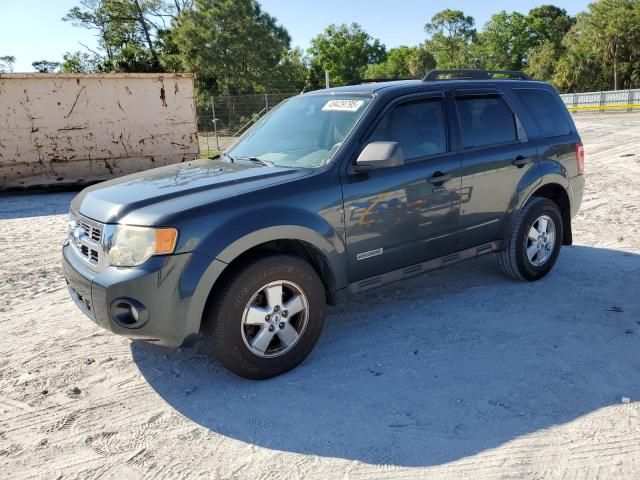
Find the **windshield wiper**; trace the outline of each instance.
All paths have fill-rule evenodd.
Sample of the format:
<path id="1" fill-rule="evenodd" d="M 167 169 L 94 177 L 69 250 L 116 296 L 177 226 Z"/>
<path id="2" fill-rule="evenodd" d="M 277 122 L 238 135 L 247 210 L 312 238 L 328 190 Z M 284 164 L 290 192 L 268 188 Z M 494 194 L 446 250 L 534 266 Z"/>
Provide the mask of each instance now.
<path id="1" fill-rule="evenodd" d="M 272 162 L 258 158 L 259 157 L 237 157 L 237 160 L 244 161 L 250 161 L 250 162 L 259 164 L 265 166 L 269 167 L 273 167 L 275 166 Z"/>

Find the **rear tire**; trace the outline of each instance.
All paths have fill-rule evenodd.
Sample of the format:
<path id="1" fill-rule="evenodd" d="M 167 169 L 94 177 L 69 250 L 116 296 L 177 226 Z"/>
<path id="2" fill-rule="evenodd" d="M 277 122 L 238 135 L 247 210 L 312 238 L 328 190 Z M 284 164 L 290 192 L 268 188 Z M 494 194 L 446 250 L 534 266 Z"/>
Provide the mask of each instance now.
<path id="1" fill-rule="evenodd" d="M 561 247 L 563 236 L 563 225 L 561 212 L 556 204 L 550 199 L 539 197 L 533 197 L 522 209 L 517 216 L 511 232 L 506 241 L 505 250 L 498 253 L 499 263 L 503 272 L 507 275 L 518 280 L 535 281 L 546 276 L 556 263 Z"/>
<path id="2" fill-rule="evenodd" d="M 326 300 L 324 285 L 314 269 L 306 262 L 297 257 L 285 255 L 275 255 L 253 261 L 240 266 L 227 277 L 219 292 L 208 302 L 203 319 L 203 348 L 229 370 L 240 376 L 251 379 L 265 379 L 284 373 L 301 363 L 313 349 L 322 331 L 325 316 Z"/>

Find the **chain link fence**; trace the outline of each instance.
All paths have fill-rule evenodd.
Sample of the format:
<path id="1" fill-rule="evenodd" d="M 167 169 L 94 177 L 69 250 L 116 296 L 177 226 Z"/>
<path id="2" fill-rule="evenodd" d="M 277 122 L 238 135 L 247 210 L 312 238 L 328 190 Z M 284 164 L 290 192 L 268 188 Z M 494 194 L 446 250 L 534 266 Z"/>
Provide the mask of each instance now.
<path id="1" fill-rule="evenodd" d="M 211 156 L 225 149 L 261 117 L 283 101 L 300 93 L 296 93 L 277 93 L 234 95 L 207 95 L 199 94 L 198 99 L 198 114 L 197 118 L 201 156 Z"/>
<path id="2" fill-rule="evenodd" d="M 212 156 L 225 149 L 245 131 L 267 112 L 285 100 L 300 92 L 235 95 L 213 95 L 205 90 L 201 90 L 197 97 L 197 122 L 201 156 Z M 560 95 L 570 111 L 574 113 L 583 112 L 596 112 L 594 113 L 640 111 L 640 89 L 632 90 L 591 92 Z"/>

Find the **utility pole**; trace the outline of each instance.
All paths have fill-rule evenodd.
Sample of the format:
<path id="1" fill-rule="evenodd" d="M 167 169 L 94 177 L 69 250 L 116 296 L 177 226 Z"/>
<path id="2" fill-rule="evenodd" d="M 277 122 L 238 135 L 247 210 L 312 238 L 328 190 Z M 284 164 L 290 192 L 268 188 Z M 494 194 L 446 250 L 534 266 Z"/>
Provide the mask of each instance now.
<path id="1" fill-rule="evenodd" d="M 212 94 L 211 99 L 212 115 L 212 119 L 214 128 L 214 133 L 216 141 L 216 146 L 218 153 L 220 152 L 220 148 L 217 129 L 217 122 L 218 120 L 216 116 L 215 109 L 214 97 Z"/>
<path id="2" fill-rule="evenodd" d="M 329 87 L 330 89 L 330 80 L 329 71 L 327 70 L 325 70 L 325 82 L 327 90 Z"/>

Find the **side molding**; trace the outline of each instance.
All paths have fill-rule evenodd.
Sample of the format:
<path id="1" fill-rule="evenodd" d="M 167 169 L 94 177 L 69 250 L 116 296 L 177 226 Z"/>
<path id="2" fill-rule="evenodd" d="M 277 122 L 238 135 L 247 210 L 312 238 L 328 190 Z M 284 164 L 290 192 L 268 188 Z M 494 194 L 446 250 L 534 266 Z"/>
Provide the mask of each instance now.
<path id="1" fill-rule="evenodd" d="M 347 289 L 350 295 L 364 292 L 372 289 L 381 287 L 394 282 L 414 277 L 427 272 L 433 270 L 465 260 L 486 254 L 499 251 L 502 247 L 503 242 L 496 241 L 471 248 L 452 254 L 388 272 L 384 274 L 358 281 L 349 285 Z"/>

